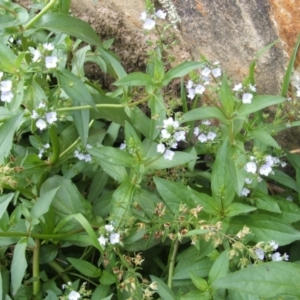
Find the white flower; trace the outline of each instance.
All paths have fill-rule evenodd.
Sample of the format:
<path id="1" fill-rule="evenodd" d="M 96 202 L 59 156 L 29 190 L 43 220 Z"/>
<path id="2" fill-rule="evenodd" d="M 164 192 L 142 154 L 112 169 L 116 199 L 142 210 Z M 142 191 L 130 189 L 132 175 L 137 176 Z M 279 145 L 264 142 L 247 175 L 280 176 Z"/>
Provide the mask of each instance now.
<path id="1" fill-rule="evenodd" d="M 258 259 L 263 260 L 264 258 L 264 250 L 260 248 L 256 248 L 258 249 L 255 249 L 255 253 Z"/>
<path id="2" fill-rule="evenodd" d="M 247 184 L 251 184 L 252 183 L 252 179 L 250 178 L 245 178 L 245 183 Z"/>
<path id="3" fill-rule="evenodd" d="M 211 122 L 209 120 L 205 120 L 201 122 L 203 123 L 202 124 L 207 126 L 211 125 Z"/>
<path id="4" fill-rule="evenodd" d="M 215 78 L 222 76 L 221 75 L 221 69 L 219 68 L 214 68 L 214 70 L 213 68 L 211 72 L 212 74 Z"/>
<path id="5" fill-rule="evenodd" d="M 45 143 L 47 144 L 43 145 L 43 148 L 48 149 L 50 148 L 50 144 L 49 143 Z"/>
<path id="6" fill-rule="evenodd" d="M 69 295 L 68 296 L 68 300 L 76 300 L 80 299 L 81 295 L 77 292 L 75 291 L 71 291 Z"/>
<path id="7" fill-rule="evenodd" d="M 273 250 L 277 250 L 279 245 L 274 241 L 273 240 L 269 242 L 269 244 L 272 248 Z"/>
<path id="8" fill-rule="evenodd" d="M 32 112 L 31 118 L 36 119 L 40 116 L 39 115 L 34 109 Z"/>
<path id="9" fill-rule="evenodd" d="M 275 252 L 272 256 L 272 261 L 282 261 L 283 258 L 281 257 L 279 252 Z"/>
<path id="10" fill-rule="evenodd" d="M 85 148 L 88 149 L 92 149 L 93 148 L 92 145 L 88 144 L 87 143 Z"/>
<path id="11" fill-rule="evenodd" d="M 241 196 L 243 196 L 247 197 L 250 192 L 250 190 L 246 188 L 243 188 L 241 192 Z"/>
<path id="12" fill-rule="evenodd" d="M 207 136 L 206 135 L 202 133 L 203 134 L 201 134 L 198 136 L 198 140 L 202 143 L 207 142 Z"/>
<path id="13" fill-rule="evenodd" d="M 161 19 L 165 19 L 167 14 L 167 13 L 162 10 L 159 10 L 155 13 L 157 17 Z"/>
<path id="14" fill-rule="evenodd" d="M 175 132 L 174 136 L 177 142 L 180 141 L 184 141 L 185 139 L 185 131 L 177 131 L 179 132 Z"/>
<path id="15" fill-rule="evenodd" d="M 195 89 L 191 88 L 189 90 L 188 88 L 188 93 L 187 97 L 192 100 L 193 98 L 194 100 L 195 94 Z"/>
<path id="16" fill-rule="evenodd" d="M 160 153 L 164 153 L 166 148 L 165 149 L 165 145 L 162 143 L 161 143 L 157 145 L 157 152 Z"/>
<path id="17" fill-rule="evenodd" d="M 285 252 L 282 256 L 282 259 L 286 261 L 290 260 L 289 259 L 289 254 L 288 256 Z"/>
<path id="18" fill-rule="evenodd" d="M 43 153 L 46 151 L 44 149 L 40 149 L 39 152 L 38 157 L 41 159 L 43 155 Z"/>
<path id="19" fill-rule="evenodd" d="M 256 173 L 257 167 L 255 162 L 248 162 L 245 167 L 245 170 L 250 173 L 254 173 L 252 174 Z"/>
<path id="20" fill-rule="evenodd" d="M 179 143 L 175 142 L 171 144 L 170 147 L 170 148 L 177 149 L 178 144 Z"/>
<path id="21" fill-rule="evenodd" d="M 52 69 L 57 67 L 58 58 L 55 56 L 47 56 L 45 59 L 45 64 L 47 69 Z"/>
<path id="22" fill-rule="evenodd" d="M 120 150 L 124 150 L 126 147 L 127 146 L 126 143 L 121 143 L 119 148 Z"/>
<path id="23" fill-rule="evenodd" d="M 192 80 L 189 80 L 186 86 L 187 90 L 188 89 L 192 88 L 194 84 Z"/>
<path id="24" fill-rule="evenodd" d="M 240 83 L 238 84 L 237 84 L 234 86 L 233 91 L 240 91 L 242 88 L 242 84 Z"/>
<path id="25" fill-rule="evenodd" d="M 199 135 L 200 131 L 199 127 L 195 127 L 194 129 L 194 133 L 193 131 L 194 135 L 197 135 L 195 136 Z"/>
<path id="26" fill-rule="evenodd" d="M 114 226 L 110 224 L 104 226 L 106 231 L 109 232 L 113 232 L 114 230 Z"/>
<path id="27" fill-rule="evenodd" d="M 202 70 L 201 75 L 202 75 L 206 77 L 211 73 L 211 70 L 207 67 L 206 67 Z"/>
<path id="28" fill-rule="evenodd" d="M 217 136 L 216 133 L 213 132 L 209 132 L 207 135 L 207 140 L 209 140 L 213 141 L 216 137 Z"/>
<path id="29" fill-rule="evenodd" d="M 202 80 L 204 81 L 204 85 L 209 85 L 210 84 L 210 80 L 209 76 L 202 76 Z"/>
<path id="30" fill-rule="evenodd" d="M 42 119 L 38 119 L 36 123 L 37 128 L 39 128 L 41 130 L 45 129 L 47 127 L 47 123 Z"/>
<path id="31" fill-rule="evenodd" d="M 38 106 L 38 108 L 45 108 L 46 106 L 47 105 L 43 102 L 40 102 Z"/>
<path id="32" fill-rule="evenodd" d="M 147 13 L 146 12 L 142 12 L 140 15 L 140 20 L 145 21 L 147 17 Z"/>
<path id="33" fill-rule="evenodd" d="M 155 26 L 155 21 L 151 19 L 147 18 L 146 17 L 144 24 L 143 23 L 143 28 L 146 30 L 152 30 Z"/>
<path id="34" fill-rule="evenodd" d="M 1 101 L 5 102 L 10 103 L 13 98 L 13 93 L 10 91 L 5 91 L 7 92 L 2 92 L 1 95 Z"/>
<path id="35" fill-rule="evenodd" d="M 195 94 L 203 94 L 205 90 L 205 87 L 203 85 L 199 84 L 195 87 Z"/>
<path id="36" fill-rule="evenodd" d="M 173 118 L 172 117 L 168 118 L 169 119 L 163 121 L 164 125 L 162 126 L 165 128 L 169 128 L 167 127 L 171 126 L 176 129 L 177 127 L 178 129 L 179 125 L 178 121 L 173 121 Z"/>
<path id="37" fill-rule="evenodd" d="M 287 163 L 285 162 L 281 162 L 281 167 L 284 167 L 282 168 L 286 167 Z"/>
<path id="38" fill-rule="evenodd" d="M 110 242 L 112 245 L 117 244 L 120 242 L 120 234 L 118 233 L 111 233 L 110 236 Z"/>
<path id="39" fill-rule="evenodd" d="M 0 71 L 0 80 L 2 78 L 4 73 Z"/>
<path id="40" fill-rule="evenodd" d="M 40 59 L 42 55 L 39 50 L 35 49 L 33 52 L 33 56 L 32 61 L 34 62 L 38 62 Z"/>
<path id="41" fill-rule="evenodd" d="M 296 97 L 300 97 L 300 90 L 297 90 L 296 95 Z"/>
<path id="42" fill-rule="evenodd" d="M 98 239 L 99 243 L 101 246 L 105 246 L 108 240 L 109 239 L 105 238 L 102 234 Z"/>
<path id="43" fill-rule="evenodd" d="M 171 135 L 167 130 L 168 129 L 163 129 L 162 128 L 161 133 L 162 138 L 167 139 L 168 139 L 172 136 Z"/>
<path id="44" fill-rule="evenodd" d="M 57 113 L 55 112 L 47 112 L 45 116 L 48 123 L 51 124 L 53 124 L 56 120 L 57 122 Z"/>
<path id="45" fill-rule="evenodd" d="M 85 154 L 84 157 L 84 161 L 86 162 L 90 162 L 92 159 L 90 154 Z"/>
<path id="46" fill-rule="evenodd" d="M 4 80 L 6 81 L 1 81 L 0 86 L 0 90 L 3 92 L 7 92 L 11 91 L 12 85 L 12 81 L 10 80 Z"/>
<path id="47" fill-rule="evenodd" d="M 250 90 L 250 91 L 255 92 L 256 92 L 256 87 L 254 85 L 250 84 L 248 86 Z"/>
<path id="48" fill-rule="evenodd" d="M 44 49 L 50 51 L 52 51 L 54 49 L 54 45 L 53 45 L 50 43 L 44 43 L 43 46 Z"/>
<path id="49" fill-rule="evenodd" d="M 293 197 L 291 196 L 289 196 L 285 199 L 292 202 L 293 201 Z"/>
<path id="50" fill-rule="evenodd" d="M 242 97 L 242 101 L 244 104 L 248 104 L 251 103 L 253 96 L 251 93 L 244 93 Z"/>
<path id="51" fill-rule="evenodd" d="M 164 154 L 164 159 L 168 160 L 172 160 L 175 153 L 174 152 L 170 150 L 166 150 L 166 152 Z"/>
<path id="52" fill-rule="evenodd" d="M 261 166 L 259 170 L 260 175 L 263 175 L 268 176 L 272 171 L 272 169 L 270 165 L 266 164 L 265 164 Z"/>

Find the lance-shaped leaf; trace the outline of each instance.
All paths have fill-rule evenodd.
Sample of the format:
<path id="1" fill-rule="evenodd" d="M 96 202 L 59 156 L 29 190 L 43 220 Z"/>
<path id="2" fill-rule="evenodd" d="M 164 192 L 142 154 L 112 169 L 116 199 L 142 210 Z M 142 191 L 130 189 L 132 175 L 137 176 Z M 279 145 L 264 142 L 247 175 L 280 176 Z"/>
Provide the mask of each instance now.
<path id="1" fill-rule="evenodd" d="M 120 79 L 114 83 L 114 85 L 119 86 L 149 86 L 153 85 L 152 78 L 147 74 L 139 72 L 134 72 Z"/>
<path id="2" fill-rule="evenodd" d="M 0 71 L 8 73 L 14 73 L 15 71 L 15 67 L 13 63 L 15 61 L 16 57 L 12 50 L 11 50 L 9 46 L 5 45 L 0 39 Z"/>
<path id="3" fill-rule="evenodd" d="M 228 122 L 226 118 L 220 109 L 216 107 L 210 107 L 206 106 L 208 107 L 202 107 L 191 110 L 183 115 L 181 121 L 182 119 L 181 123 L 206 119 L 212 118 L 216 118 L 217 119 L 225 124 Z"/>

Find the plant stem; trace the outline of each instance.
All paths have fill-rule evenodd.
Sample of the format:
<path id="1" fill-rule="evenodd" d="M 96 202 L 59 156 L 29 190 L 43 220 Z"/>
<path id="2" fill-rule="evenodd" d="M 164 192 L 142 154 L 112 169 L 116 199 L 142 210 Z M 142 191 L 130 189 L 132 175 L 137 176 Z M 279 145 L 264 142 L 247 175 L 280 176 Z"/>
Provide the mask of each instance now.
<path id="1" fill-rule="evenodd" d="M 177 238 L 172 244 L 171 253 L 170 253 L 171 255 L 169 259 L 168 268 L 169 269 L 168 274 L 168 286 L 171 290 L 172 288 L 172 281 L 175 265 L 176 257 L 179 245 L 179 241 Z"/>
<path id="2" fill-rule="evenodd" d="M 53 268 L 64 281 L 67 285 L 69 283 L 67 282 L 72 282 L 70 278 L 66 273 L 65 275 L 65 270 L 55 261 L 54 260 L 50 262 L 49 261 L 48 265 Z"/>
<path id="3" fill-rule="evenodd" d="M 59 143 L 57 135 L 56 127 L 55 126 L 51 126 L 49 129 L 49 133 L 52 145 L 52 153 L 50 157 L 49 158 L 49 165 L 54 165 L 57 161 L 59 157 Z"/>
<path id="4" fill-rule="evenodd" d="M 34 277 L 33 286 L 33 295 L 37 297 L 40 292 L 40 283 L 39 264 L 40 246 L 40 241 L 39 239 L 35 239 L 35 244 L 36 244 L 33 251 L 33 264 L 32 262 L 33 268 L 33 279 Z"/>
<path id="5" fill-rule="evenodd" d="M 25 31 L 26 30 L 33 26 L 33 24 L 39 20 L 44 14 L 46 14 L 47 11 L 50 10 L 57 0 L 51 0 L 40 12 L 27 23 L 24 27 Z"/>

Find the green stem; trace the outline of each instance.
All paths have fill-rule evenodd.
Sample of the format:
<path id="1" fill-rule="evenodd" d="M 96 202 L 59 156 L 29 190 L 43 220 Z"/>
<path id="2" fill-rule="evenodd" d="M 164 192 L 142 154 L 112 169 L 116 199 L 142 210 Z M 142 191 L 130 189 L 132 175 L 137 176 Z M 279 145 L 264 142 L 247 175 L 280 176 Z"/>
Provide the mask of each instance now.
<path id="1" fill-rule="evenodd" d="M 18 17 L 18 14 L 13 10 L 2 4 L 0 4 L 0 9 L 1 9 L 5 10 L 11 14 L 12 14 L 16 17 Z"/>
<path id="2" fill-rule="evenodd" d="M 49 261 L 48 265 L 53 268 L 64 281 L 67 285 L 69 283 L 67 282 L 72 282 L 70 278 L 66 273 L 65 275 L 65 270 L 55 261 L 54 260 L 50 262 Z"/>
<path id="3" fill-rule="evenodd" d="M 34 277 L 33 286 L 33 294 L 34 296 L 38 296 L 40 292 L 40 274 L 39 265 L 40 245 L 40 241 L 39 239 L 35 239 L 35 245 L 33 253 L 33 264 L 32 262 L 33 268 L 33 279 Z"/>
<path id="4" fill-rule="evenodd" d="M 169 272 L 168 273 L 168 286 L 171 290 L 172 288 L 172 280 L 174 272 L 175 267 L 176 257 L 179 245 L 179 240 L 177 239 L 173 242 L 172 246 L 171 251 L 170 255 L 171 254 L 168 265 Z"/>
<path id="5" fill-rule="evenodd" d="M 33 24 L 39 20 L 44 14 L 50 10 L 57 0 L 51 0 L 40 12 L 27 23 L 24 27 L 25 31 L 26 30 L 33 26 Z"/>
<path id="6" fill-rule="evenodd" d="M 54 165 L 57 161 L 59 157 L 59 143 L 57 135 L 56 127 L 55 126 L 51 126 L 48 131 L 50 136 L 52 147 L 52 153 L 50 157 L 49 158 L 49 165 Z"/>

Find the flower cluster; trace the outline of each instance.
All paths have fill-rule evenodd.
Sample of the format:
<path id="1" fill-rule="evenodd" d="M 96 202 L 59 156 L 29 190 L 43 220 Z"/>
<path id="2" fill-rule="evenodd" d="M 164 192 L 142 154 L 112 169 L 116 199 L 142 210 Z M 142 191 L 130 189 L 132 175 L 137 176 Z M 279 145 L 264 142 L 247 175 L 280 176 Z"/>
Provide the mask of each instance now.
<path id="1" fill-rule="evenodd" d="M 186 137 L 185 138 L 186 132 L 186 128 L 179 127 L 179 122 L 178 122 L 171 117 L 166 120 L 163 121 L 163 127 L 160 134 L 160 142 L 157 146 L 157 152 L 162 153 L 164 153 L 164 158 L 168 160 L 172 160 L 175 153 L 171 150 L 169 149 L 176 149 L 178 145 L 178 142 L 183 141 L 185 141 Z"/>
<path id="2" fill-rule="evenodd" d="M 37 109 L 32 111 L 31 118 L 35 120 L 36 120 L 36 127 L 42 130 L 46 129 L 48 125 L 50 125 L 55 124 L 53 123 L 57 121 L 57 113 L 53 111 L 48 111 L 48 109 L 45 103 L 41 102 L 38 106 Z"/>
<path id="3" fill-rule="evenodd" d="M 181 19 L 177 12 L 177 10 L 172 1 L 170 0 L 159 0 L 159 1 L 162 6 L 166 11 L 168 14 L 168 18 L 170 22 L 175 29 L 177 29 L 177 26 L 180 22 L 181 24 Z"/>
<path id="4" fill-rule="evenodd" d="M 209 142 L 213 141 L 217 137 L 217 133 L 213 130 L 211 126 L 211 122 L 208 120 L 203 120 L 200 126 L 194 128 L 194 134 L 201 143 Z"/>
<path id="5" fill-rule="evenodd" d="M 216 79 L 222 75 L 222 71 L 221 70 L 218 66 L 219 62 L 215 62 L 212 67 L 207 67 L 207 66 L 201 71 L 199 79 L 197 83 L 196 84 L 193 80 L 189 80 L 187 84 L 186 83 L 186 88 L 188 93 L 187 97 L 192 100 L 193 99 L 194 99 L 196 95 L 202 95 L 205 91 L 205 86 L 209 84 L 210 84 L 210 78 L 211 76 Z"/>
<path id="6" fill-rule="evenodd" d="M 14 96 L 11 90 L 12 88 L 12 81 L 10 80 L 2 80 L 4 81 L 0 81 L 1 101 L 5 102 L 10 103 Z M 2 78 L 3 74 L 3 72 L 0 72 L 0 79 Z"/>
<path id="7" fill-rule="evenodd" d="M 159 10 L 155 12 L 156 13 L 148 17 L 147 12 L 142 12 L 140 16 L 140 20 L 141 20 L 144 22 L 143 27 L 145 30 L 151 30 L 155 27 L 156 23 L 155 19 L 157 18 L 161 19 L 165 19 L 167 12 L 166 14 L 163 10 Z"/>
<path id="8" fill-rule="evenodd" d="M 273 261 L 284 261 L 282 260 L 288 261 L 289 255 L 288 256 L 285 252 L 282 256 L 279 252 L 273 252 L 276 251 L 278 249 L 278 245 L 275 241 L 271 241 L 266 243 L 265 242 L 261 242 L 256 245 L 255 248 L 254 252 L 256 256 L 259 260 L 263 260 L 265 259 Z"/>
<path id="9" fill-rule="evenodd" d="M 45 152 L 49 151 L 50 147 L 50 145 L 51 144 L 47 143 L 43 145 L 41 149 L 39 149 L 39 153 L 38 156 L 41 160 L 42 158 L 45 153 Z"/>
<path id="10" fill-rule="evenodd" d="M 85 144 L 87 145 L 84 147 L 77 148 L 74 152 L 74 156 L 80 160 L 84 160 L 86 162 L 90 162 L 92 159 L 91 155 L 85 151 L 88 149 L 90 149 L 93 147 L 89 144 Z"/>
<path id="11" fill-rule="evenodd" d="M 114 233 L 115 229 L 114 226 L 112 224 L 108 224 L 104 226 L 104 233 L 102 229 L 102 233 L 98 239 L 99 243 L 102 247 L 103 248 L 109 243 L 112 245 L 119 244 L 120 242 L 120 234 L 115 232 Z"/>
<path id="12" fill-rule="evenodd" d="M 240 83 L 238 84 L 237 84 L 233 87 L 233 91 L 235 91 L 237 95 L 242 93 L 242 102 L 245 104 L 250 104 L 252 101 L 253 97 L 253 93 L 256 93 L 256 87 L 250 84 L 246 87 L 242 87 L 244 86 Z"/>
<path id="13" fill-rule="evenodd" d="M 56 56 L 51 55 L 51 53 L 54 49 L 54 45 L 53 45 L 50 43 L 44 43 L 42 47 L 36 48 L 38 49 L 30 48 L 30 49 L 32 56 L 32 62 L 40 62 L 43 58 L 47 69 L 53 69 L 57 67 L 58 59 Z"/>

